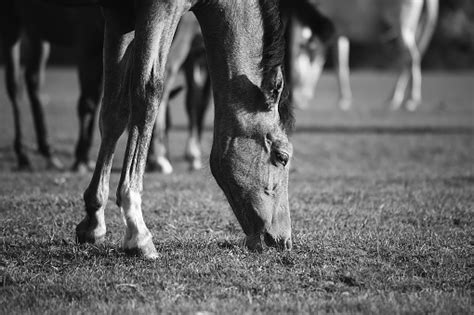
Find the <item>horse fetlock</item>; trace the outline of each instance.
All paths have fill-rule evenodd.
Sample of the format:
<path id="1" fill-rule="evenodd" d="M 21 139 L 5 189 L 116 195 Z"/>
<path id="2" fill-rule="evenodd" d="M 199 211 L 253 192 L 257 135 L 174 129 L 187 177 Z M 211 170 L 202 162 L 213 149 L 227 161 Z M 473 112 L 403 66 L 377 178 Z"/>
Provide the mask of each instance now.
<path id="1" fill-rule="evenodd" d="M 93 216 L 98 212 L 102 211 L 102 213 L 107 201 L 108 192 L 108 188 L 104 187 L 102 190 L 97 188 L 98 189 L 91 189 L 91 187 L 88 187 L 83 194 L 83 198 L 85 203 L 86 213 Z"/>

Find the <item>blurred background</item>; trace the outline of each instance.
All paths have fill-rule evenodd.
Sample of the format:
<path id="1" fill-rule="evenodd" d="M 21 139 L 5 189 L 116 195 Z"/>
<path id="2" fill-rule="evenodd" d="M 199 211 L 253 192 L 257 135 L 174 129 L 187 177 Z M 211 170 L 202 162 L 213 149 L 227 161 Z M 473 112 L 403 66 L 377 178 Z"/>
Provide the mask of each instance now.
<path id="1" fill-rule="evenodd" d="M 474 0 L 440 0 L 440 6 L 439 19 L 435 33 L 428 50 L 423 59 L 423 69 L 450 69 L 457 70 L 474 68 Z M 351 39 L 351 49 L 350 60 L 352 68 L 374 68 L 379 69 L 390 68 L 395 65 L 397 52 L 394 38 L 375 38 L 370 40 L 363 40 Z M 74 61 L 75 55 L 71 48 L 53 45 L 49 64 L 64 65 L 71 65 Z M 378 16 L 374 12 L 373 0 L 351 0 L 351 6 L 355 6 L 367 16 Z M 372 21 L 376 27 L 382 28 L 386 27 L 386 22 L 380 19 Z M 351 14 L 353 10 L 340 10 L 337 14 L 346 15 Z M 332 67 L 332 58 L 329 56 L 327 66 Z M 3 56 L 0 50 L 0 63 L 3 64 Z M 314 0 L 317 4 L 318 0 Z"/>

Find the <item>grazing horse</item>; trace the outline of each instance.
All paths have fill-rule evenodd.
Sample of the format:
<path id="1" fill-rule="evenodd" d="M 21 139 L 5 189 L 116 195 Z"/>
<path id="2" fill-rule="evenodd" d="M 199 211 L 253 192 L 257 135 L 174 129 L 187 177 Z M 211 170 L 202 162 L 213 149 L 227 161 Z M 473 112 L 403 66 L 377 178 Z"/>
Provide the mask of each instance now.
<path id="1" fill-rule="evenodd" d="M 338 38 L 335 45 L 335 60 L 339 89 L 339 105 L 342 110 L 350 109 L 352 102 L 352 94 L 349 79 L 349 38 L 361 41 L 371 41 L 397 37 L 404 53 L 404 61 L 390 100 L 391 108 L 397 109 L 404 105 L 407 110 L 415 110 L 421 102 L 421 58 L 426 50 L 435 29 L 438 13 L 438 0 L 366 0 L 358 1 L 328 0 L 320 0 L 318 4 L 318 9 L 332 20 L 335 25 Z M 299 86 L 298 96 L 299 104 L 303 108 L 314 96 L 314 88 L 320 74 L 325 61 L 325 49 L 319 45 L 315 36 L 311 36 L 311 31 L 303 26 L 295 24 L 295 32 L 300 34 L 299 45 L 304 47 L 298 57 L 294 59 L 294 66 L 296 81 L 295 86 Z M 390 27 L 391 33 L 388 37 L 386 32 L 380 31 L 381 25 Z"/>
<path id="2" fill-rule="evenodd" d="M 5 64 L 7 92 L 13 108 L 15 135 L 14 145 L 19 169 L 28 169 L 32 167 L 23 144 L 21 117 L 19 104 L 20 96 L 20 42 L 22 31 L 28 40 L 30 48 L 27 55 L 25 74 L 25 81 L 33 115 L 39 153 L 47 159 L 49 166 L 60 169 L 64 166 L 54 154 L 49 144 L 42 102 L 40 98 L 40 87 L 43 80 L 45 67 L 49 53 L 49 43 L 53 43 L 76 47 L 80 87 L 80 95 L 78 104 L 79 126 L 79 137 L 76 145 L 74 169 L 90 168 L 89 153 L 92 142 L 96 111 L 100 102 L 102 93 L 102 62 L 103 20 L 99 8 L 83 8 L 74 10 L 50 5 L 38 0 L 3 0 L 0 4 L 0 33 Z"/>
<path id="3" fill-rule="evenodd" d="M 102 2 L 105 22 L 104 61 L 104 97 L 100 115 L 101 143 L 93 176 L 84 194 L 86 217 L 77 225 L 76 232 L 78 242 L 98 242 L 104 238 L 106 231 L 104 212 L 108 197 L 110 172 L 117 141 L 128 125 L 128 139 L 121 176 L 117 190 L 117 205 L 121 208 L 126 225 L 123 247 L 127 251 L 152 259 L 158 256 L 149 231 L 143 218 L 141 198 L 146 158 L 154 123 L 162 97 L 165 75 L 165 67 L 174 33 L 183 14 L 189 10 L 193 11 L 199 22 L 203 33 L 215 102 L 214 137 L 210 160 L 211 172 L 224 192 L 246 236 L 245 243 L 250 249 L 261 250 L 262 236 L 267 245 L 291 249 L 291 227 L 288 194 L 289 161 L 292 155 L 292 147 L 288 139 L 288 133 L 293 123 L 291 111 L 286 99 L 283 73 L 284 37 L 278 1 L 270 0 L 151 0 L 129 1 L 123 0 Z"/>

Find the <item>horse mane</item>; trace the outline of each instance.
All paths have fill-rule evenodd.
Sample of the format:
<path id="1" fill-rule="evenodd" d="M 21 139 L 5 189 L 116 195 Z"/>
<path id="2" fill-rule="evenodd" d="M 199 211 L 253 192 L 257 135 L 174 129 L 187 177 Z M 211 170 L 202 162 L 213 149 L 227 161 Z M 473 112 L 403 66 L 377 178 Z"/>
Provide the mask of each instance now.
<path id="1" fill-rule="evenodd" d="M 262 59 L 260 65 L 263 70 L 264 77 L 277 66 L 281 66 L 283 69 L 285 53 L 285 29 L 282 20 L 279 0 L 259 0 L 263 24 L 263 48 Z M 284 87 L 279 101 L 278 108 L 280 119 L 280 123 L 284 130 L 288 133 L 292 131 L 294 127 L 294 118 L 293 109 L 289 100 L 289 90 L 286 83 Z"/>

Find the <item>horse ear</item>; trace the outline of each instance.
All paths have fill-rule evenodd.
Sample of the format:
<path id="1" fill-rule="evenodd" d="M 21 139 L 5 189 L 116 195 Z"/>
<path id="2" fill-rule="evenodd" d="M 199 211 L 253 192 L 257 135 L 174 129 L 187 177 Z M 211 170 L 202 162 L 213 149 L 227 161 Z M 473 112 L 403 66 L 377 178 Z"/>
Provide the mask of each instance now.
<path id="1" fill-rule="evenodd" d="M 268 72 L 264 78 L 262 86 L 263 92 L 265 96 L 265 101 L 267 110 L 272 110 L 278 107 L 283 89 L 284 85 L 284 81 L 283 74 L 281 66 L 276 66 Z"/>

